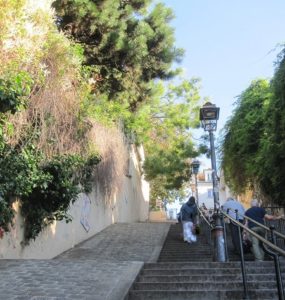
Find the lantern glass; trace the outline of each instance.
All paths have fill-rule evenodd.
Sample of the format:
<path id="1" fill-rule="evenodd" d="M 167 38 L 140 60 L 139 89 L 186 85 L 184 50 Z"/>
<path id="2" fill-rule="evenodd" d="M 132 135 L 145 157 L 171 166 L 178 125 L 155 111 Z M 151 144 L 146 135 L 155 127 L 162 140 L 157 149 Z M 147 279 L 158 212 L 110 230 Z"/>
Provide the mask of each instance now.
<path id="1" fill-rule="evenodd" d="M 219 112 L 220 108 L 209 102 L 207 102 L 200 110 L 200 120 L 205 131 L 215 131 L 217 128 L 217 121 L 219 118 Z"/>
<path id="2" fill-rule="evenodd" d="M 200 165 L 200 162 L 198 160 L 194 160 L 191 164 L 193 173 L 196 174 L 198 174 Z"/>

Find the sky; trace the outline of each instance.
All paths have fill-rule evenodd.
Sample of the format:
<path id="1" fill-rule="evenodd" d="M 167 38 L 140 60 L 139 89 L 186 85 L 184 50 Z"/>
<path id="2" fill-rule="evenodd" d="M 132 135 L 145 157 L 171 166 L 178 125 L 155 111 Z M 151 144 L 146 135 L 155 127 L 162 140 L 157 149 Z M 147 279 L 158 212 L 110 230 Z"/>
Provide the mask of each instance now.
<path id="1" fill-rule="evenodd" d="M 188 78 L 197 77 L 201 79 L 201 96 L 210 98 L 210 101 L 220 108 L 220 117 L 216 134 L 218 138 L 227 120 L 231 115 L 236 99 L 250 84 L 252 80 L 261 78 L 270 79 L 274 73 L 274 64 L 281 49 L 280 44 L 285 44 L 285 0 L 241 0 L 237 1 L 229 0 L 159 0 L 174 10 L 175 18 L 170 25 L 175 28 L 176 43 L 177 47 L 185 49 L 185 56 L 180 66 L 185 70 L 185 74 Z"/>

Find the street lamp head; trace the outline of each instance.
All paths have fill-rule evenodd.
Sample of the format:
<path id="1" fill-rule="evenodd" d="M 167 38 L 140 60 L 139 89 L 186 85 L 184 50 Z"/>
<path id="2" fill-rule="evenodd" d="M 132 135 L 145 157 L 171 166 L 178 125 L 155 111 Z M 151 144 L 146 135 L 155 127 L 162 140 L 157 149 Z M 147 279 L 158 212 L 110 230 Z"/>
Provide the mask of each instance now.
<path id="1" fill-rule="evenodd" d="M 198 160 L 194 160 L 191 164 L 192 168 L 192 172 L 196 175 L 197 175 L 199 171 L 200 163 Z"/>
<path id="2" fill-rule="evenodd" d="M 219 112 L 220 108 L 213 104 L 209 102 L 208 102 L 204 104 L 202 108 L 200 108 L 200 120 L 205 131 L 215 131 L 217 128 L 217 121 L 219 118 Z"/>

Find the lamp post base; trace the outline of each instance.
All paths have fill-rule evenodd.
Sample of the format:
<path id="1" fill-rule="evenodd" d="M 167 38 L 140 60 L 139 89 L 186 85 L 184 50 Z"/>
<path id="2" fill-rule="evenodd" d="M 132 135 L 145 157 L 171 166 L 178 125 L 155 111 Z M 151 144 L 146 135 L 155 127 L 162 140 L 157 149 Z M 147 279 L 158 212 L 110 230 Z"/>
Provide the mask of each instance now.
<path id="1" fill-rule="evenodd" d="M 225 247 L 224 233 L 222 224 L 221 217 L 219 213 L 215 213 L 213 216 L 213 218 L 215 222 L 215 226 L 212 230 L 212 236 L 214 243 L 214 248 L 213 261 L 218 262 L 226 262 Z"/>

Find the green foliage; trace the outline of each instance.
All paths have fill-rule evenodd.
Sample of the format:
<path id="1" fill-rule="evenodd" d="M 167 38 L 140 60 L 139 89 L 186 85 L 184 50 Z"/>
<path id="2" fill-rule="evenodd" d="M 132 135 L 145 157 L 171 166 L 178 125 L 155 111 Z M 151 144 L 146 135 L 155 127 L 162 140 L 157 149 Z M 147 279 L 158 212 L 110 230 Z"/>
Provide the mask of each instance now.
<path id="1" fill-rule="evenodd" d="M 58 15 L 58 25 L 84 47 L 85 62 L 88 67 L 86 75 L 91 77 L 92 85 L 92 95 L 87 97 L 82 107 L 82 114 L 96 119 L 106 124 L 112 124 L 120 120 L 124 125 L 127 134 L 135 136 L 137 144 L 142 143 L 146 149 L 147 159 L 144 167 L 147 179 L 152 181 L 158 178 L 163 179 L 163 192 L 167 193 L 172 190 L 181 188 L 184 182 L 189 179 L 189 166 L 188 159 L 197 155 L 189 130 L 198 126 L 198 103 L 200 99 L 196 78 L 190 81 L 184 80 L 175 86 L 172 82 L 166 87 L 155 79 L 170 79 L 181 71 L 172 69 L 173 62 L 179 62 L 183 55 L 183 51 L 175 47 L 174 29 L 169 25 L 174 16 L 172 10 L 166 7 L 161 3 L 154 4 L 153 1 L 139 0 L 134 1 L 108 0 L 96 1 L 84 0 L 72 1 L 68 0 L 60 1 L 56 0 L 53 4 Z M 152 188 L 152 193 L 160 194 Z"/>
<path id="2" fill-rule="evenodd" d="M 8 145 L 5 145 L 2 150 L 0 154 L 1 173 L 0 176 L 0 191 L 1 197 L 8 201 L 12 198 L 18 196 L 20 197 L 25 195 L 29 195 L 32 191 L 35 186 L 44 184 L 45 182 L 49 180 L 49 177 L 44 174 L 38 167 L 42 156 L 38 153 L 34 147 L 30 146 L 24 149 L 20 149 L 16 147 L 12 147 Z"/>
<path id="3" fill-rule="evenodd" d="M 2 228 L 6 231 L 9 231 L 9 225 L 11 222 L 14 216 L 14 211 L 12 207 L 12 201 L 5 201 L 2 197 L 0 200 L 0 228 Z"/>
<path id="4" fill-rule="evenodd" d="M 285 117 L 284 119 L 285 111 L 285 49 L 280 53 L 275 74 L 272 81 L 273 96 L 270 101 L 264 121 L 266 130 L 261 142 L 262 147 L 260 153 L 260 158 L 258 162 L 260 164 L 259 175 L 260 185 L 263 191 L 273 202 L 284 206 L 285 202 Z"/>
<path id="5" fill-rule="evenodd" d="M 128 104 L 124 103 L 115 102 L 109 101 L 106 95 L 103 94 L 98 96 L 92 95 L 87 96 L 84 101 L 81 108 L 82 108 L 81 112 L 82 116 L 86 117 L 90 117 L 96 120 L 101 121 L 99 122 L 108 126 L 112 126 L 120 120 L 123 122 L 128 122 L 129 119 L 132 118 L 132 115 L 128 109 Z"/>
<path id="6" fill-rule="evenodd" d="M 43 155 L 36 150 L 32 145 L 25 148 L 18 148 L 5 145 L 0 154 L 1 171 L 0 178 L 0 191 L 1 199 L 0 203 L 1 219 L 0 226 L 7 230 L 13 218 L 13 211 L 11 206 L 15 197 L 20 198 L 21 207 L 21 211 L 25 221 L 25 240 L 34 239 L 44 227 L 56 220 L 61 220 L 65 219 L 67 222 L 72 219 L 66 214 L 70 204 L 74 202 L 80 192 L 89 192 L 91 185 L 92 169 L 100 160 L 98 156 L 94 155 L 86 159 L 80 157 L 75 155 L 68 155 L 58 156 L 42 165 Z"/>
<path id="7" fill-rule="evenodd" d="M 160 183 L 168 190 L 181 188 L 183 183 L 189 180 L 190 176 L 190 166 L 187 160 L 192 157 L 196 157 L 198 153 L 194 150 L 192 145 L 189 139 L 185 140 L 176 141 L 176 143 L 173 143 L 166 148 L 153 152 L 151 155 L 147 156 L 144 166 L 144 169 L 146 173 L 146 180 L 152 180 L 158 177 L 164 178 L 164 180 Z"/>
<path id="8" fill-rule="evenodd" d="M 156 83 L 149 86 L 152 93 L 152 96 L 148 103 L 146 103 L 135 112 L 130 119 L 125 122 L 128 130 L 136 133 L 138 141 L 147 144 L 151 144 L 155 141 L 162 144 L 165 139 L 170 140 L 181 134 L 189 133 L 188 129 L 198 127 L 199 122 L 198 119 L 199 103 L 200 99 L 199 92 L 198 79 L 186 80 L 183 79 L 175 85 L 175 84 L 171 82 L 167 85 L 165 85 L 161 82 Z"/>
<path id="9" fill-rule="evenodd" d="M 222 164 L 225 173 L 225 177 L 231 188 L 237 193 L 244 192 L 246 188 L 254 185 L 258 176 L 258 166 L 257 161 L 260 160 L 259 156 L 260 142 L 265 133 L 264 120 L 268 105 L 272 95 L 269 83 L 265 80 L 256 80 L 238 97 L 237 106 L 232 117 L 226 124 L 224 138 L 222 144 L 223 153 Z"/>
<path id="10" fill-rule="evenodd" d="M 96 153 L 90 153 L 88 157 L 86 158 L 82 158 L 78 157 L 80 164 L 78 163 L 77 169 L 73 175 L 74 177 L 74 184 L 76 184 L 80 186 L 81 187 L 80 191 L 86 193 L 90 193 L 92 190 L 92 185 L 93 181 L 92 181 L 94 169 L 94 165 L 95 167 L 101 161 L 101 157 Z"/>
<path id="11" fill-rule="evenodd" d="M 12 224 L 13 214 L 12 204 L 16 197 L 26 196 L 30 194 L 35 186 L 43 184 L 50 178 L 38 169 L 38 165 L 40 160 L 40 157 L 33 146 L 22 150 L 21 149 L 12 147 L 2 142 L 2 148 L 0 154 L 1 173 L 0 174 L 0 187 L 2 220 L 1 225 L 7 231 L 11 222 Z"/>
<path id="12" fill-rule="evenodd" d="M 39 185 L 35 186 L 31 193 L 26 196 L 21 196 L 22 208 L 22 213 L 25 219 L 25 239 L 28 240 L 33 238 L 34 239 L 44 227 L 56 220 L 64 220 L 67 222 L 71 222 L 71 217 L 67 214 L 70 204 L 76 200 L 79 193 L 82 192 L 90 191 L 92 173 L 90 167 L 94 167 L 99 161 L 98 157 L 89 158 L 87 161 L 78 156 L 57 156 L 41 167 L 41 170 L 49 179 L 44 181 Z M 82 184 L 83 188 L 79 188 Z"/>
<path id="13" fill-rule="evenodd" d="M 280 205 L 284 205 L 285 200 L 285 121 L 284 117 L 285 111 L 285 51 L 283 50 L 279 57 L 279 61 L 271 84 L 264 80 L 260 80 L 252 83 L 250 87 L 239 97 L 238 104 L 231 119 L 227 123 L 222 147 L 223 155 L 222 164 L 225 174 L 226 179 L 234 191 L 238 192 L 244 192 L 246 188 L 250 188 L 261 193 L 264 199 Z"/>
<path id="14" fill-rule="evenodd" d="M 12 224 L 14 214 L 13 205 L 18 199 L 24 217 L 25 235 L 26 241 L 37 236 L 44 227 L 55 220 L 71 220 L 67 213 L 68 207 L 76 198 L 79 192 L 91 192 L 91 178 L 94 167 L 101 159 L 88 148 L 91 142 L 87 140 L 87 133 L 90 128 L 90 122 L 78 114 L 80 101 L 84 97 L 88 96 L 90 91 L 88 81 L 81 73 L 84 49 L 80 44 L 68 40 L 66 36 L 58 32 L 49 3 L 43 3 L 38 8 L 29 0 L 17 0 L 1 1 L 0 22 L 0 45 L 1 51 L 0 60 L 1 64 L 0 77 L 0 161 L 1 165 L 0 182 L 0 226 L 7 232 Z M 78 153 L 73 155 L 65 155 L 65 153 Z"/>
<path id="15" fill-rule="evenodd" d="M 168 203 L 174 202 L 177 199 L 182 202 L 186 197 L 186 184 L 184 184 L 182 188 L 176 189 L 165 189 L 166 181 L 162 176 L 159 176 L 154 179 L 150 181 L 150 187 L 151 191 L 150 200 L 150 210 L 156 210 L 157 208 L 156 204 L 158 199 L 166 201 Z"/>
<path id="16" fill-rule="evenodd" d="M 0 113 L 4 113 L 8 112 L 15 113 L 23 108 L 27 103 L 27 97 L 30 93 L 32 82 L 30 75 L 26 72 L 22 71 L 14 75 L 10 74 L 8 79 L 0 78 Z"/>
<path id="17" fill-rule="evenodd" d="M 157 95 L 153 98 L 153 102 L 143 108 L 142 115 L 140 110 L 137 115 L 139 116 L 134 124 L 142 124 L 136 131 L 137 136 L 143 141 L 147 154 L 144 166 L 147 180 L 153 181 L 158 179 L 161 184 L 160 191 L 152 189 L 152 195 L 167 193 L 182 188 L 184 183 L 188 181 L 190 177 L 190 170 L 189 159 L 196 157 L 200 154 L 195 148 L 191 134 L 190 129 L 197 127 L 199 123 L 198 118 L 199 104 L 200 98 L 197 85 L 197 79 L 190 81 L 183 81 L 178 85 L 171 84 L 164 89 L 161 85 L 157 91 Z"/>
<path id="18" fill-rule="evenodd" d="M 4 17 L 0 20 L 3 36 L 7 37 L 11 27 L 16 26 L 11 40 L 21 41 L 3 55 L 3 62 L 6 58 L 10 61 L 2 68 L 0 83 L 0 109 L 1 115 L 0 154 L 1 171 L 0 178 L 0 213 L 2 213 L 0 224 L 7 231 L 13 217 L 12 202 L 19 198 L 25 222 L 25 240 L 34 239 L 44 227 L 56 220 L 71 221 L 67 213 L 69 206 L 76 198 L 79 192 L 89 192 L 91 188 L 91 178 L 94 167 L 99 161 L 98 155 L 90 154 L 85 157 L 74 155 L 63 155 L 70 151 L 69 145 L 78 142 L 73 149 L 84 148 L 86 133 L 92 124 L 91 119 L 110 125 L 122 123 L 126 133 L 136 137 L 136 142 L 144 144 L 147 154 L 145 169 L 147 178 L 152 181 L 152 196 L 172 199 L 189 178 L 189 164 L 188 159 L 197 155 L 191 136 L 190 129 L 198 126 L 198 103 L 200 99 L 196 80 L 185 80 L 177 85 L 170 83 L 167 87 L 156 79 L 169 79 L 178 74 L 179 70 L 172 70 L 172 62 L 179 62 L 183 54 L 182 50 L 175 47 L 174 31 L 169 24 L 173 17 L 172 11 L 160 3 L 149 0 L 75 0 L 54 1 L 54 6 L 58 12 L 57 25 L 72 38 L 71 42 L 54 30 L 51 15 L 47 10 L 43 15 L 40 10 L 24 11 L 25 1 L 20 1 L 21 8 L 17 9 L 16 1 L 9 1 L 10 7 L 5 10 L 4 16 L 9 17 L 9 23 L 5 24 Z M 9 119 L 10 115 L 25 108 L 29 109 L 18 129 L 19 120 Z M 25 133 L 25 128 L 34 128 L 33 137 Z M 31 26 L 35 27 L 37 34 L 33 35 L 27 30 Z M 57 114 L 58 109 L 63 111 L 67 114 Z M 155 182 L 162 182 L 160 188 Z M 81 109 L 76 106 L 80 101 Z"/>
<path id="19" fill-rule="evenodd" d="M 141 103 L 146 102 L 150 97 L 147 85 L 150 81 L 157 78 L 166 79 L 174 76 L 177 72 L 170 69 L 173 61 L 179 61 L 184 51 L 174 48 L 174 32 L 169 23 L 173 17 L 172 11 L 161 4 L 154 6 L 152 11 L 148 6 L 151 1 L 142 0 L 132 1 L 111 0 L 95 1 L 86 0 L 74 1 L 69 0 L 63 1 L 57 1 L 53 2 L 59 17 L 58 22 L 59 26 L 83 46 L 85 50 L 86 64 L 94 66 L 96 70 L 93 77 L 96 84 L 97 93 L 108 95 L 109 100 L 128 103 L 130 111 L 135 111 Z"/>

